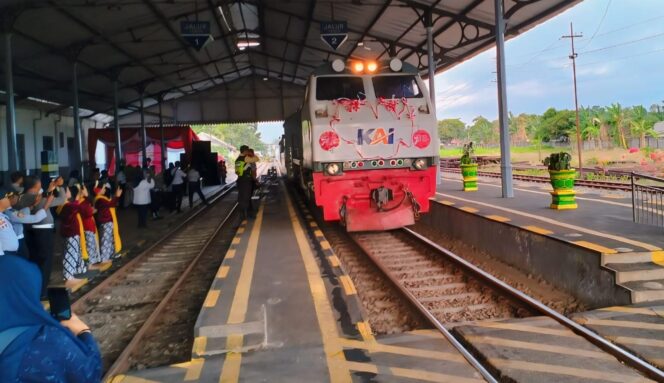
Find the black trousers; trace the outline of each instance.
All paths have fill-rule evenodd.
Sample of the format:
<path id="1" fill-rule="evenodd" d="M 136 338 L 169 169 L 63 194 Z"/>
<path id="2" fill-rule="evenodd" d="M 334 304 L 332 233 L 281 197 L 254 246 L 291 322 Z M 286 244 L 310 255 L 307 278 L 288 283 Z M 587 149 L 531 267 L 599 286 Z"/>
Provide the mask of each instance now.
<path id="1" fill-rule="evenodd" d="M 181 206 L 184 193 L 184 187 L 185 187 L 184 183 L 182 184 L 176 185 L 172 185 L 172 190 L 174 194 L 175 202 L 175 207 L 178 212 L 182 211 L 181 210 Z"/>
<path id="2" fill-rule="evenodd" d="M 189 207 L 192 208 L 193 206 L 193 199 L 194 193 L 197 193 L 199 197 L 202 202 L 203 203 L 207 204 L 207 201 L 201 189 L 200 184 L 199 182 L 190 182 L 188 183 L 189 191 L 189 196 L 188 194 L 189 202 Z"/>
<path id="3" fill-rule="evenodd" d="M 252 178 L 248 177 L 238 177 L 237 181 L 236 181 L 238 193 L 238 206 L 243 216 L 243 218 L 247 218 L 253 215 L 253 210 L 251 204 L 251 200 L 253 185 L 254 183 Z"/>
<path id="4" fill-rule="evenodd" d="M 139 228 L 143 228 L 147 227 L 147 218 L 148 212 L 150 205 L 145 204 L 147 205 L 134 205 L 137 211 L 138 222 L 138 226 Z"/>
<path id="5" fill-rule="evenodd" d="M 45 297 L 51 275 L 53 263 L 53 255 L 54 237 L 55 233 L 54 229 L 30 229 L 25 231 L 25 239 L 24 239 L 28 249 L 28 259 L 39 266 L 42 277 L 42 287 L 41 296 Z"/>

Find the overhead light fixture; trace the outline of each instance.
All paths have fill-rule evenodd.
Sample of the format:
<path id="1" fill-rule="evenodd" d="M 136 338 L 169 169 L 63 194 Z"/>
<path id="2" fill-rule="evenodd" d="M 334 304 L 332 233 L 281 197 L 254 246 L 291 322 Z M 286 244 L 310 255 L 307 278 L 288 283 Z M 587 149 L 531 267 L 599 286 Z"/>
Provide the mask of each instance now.
<path id="1" fill-rule="evenodd" d="M 332 68 L 335 72 L 339 73 L 343 71 L 345 68 L 345 62 L 340 59 L 335 59 L 332 63 Z"/>
<path id="2" fill-rule="evenodd" d="M 401 60 L 397 58 L 392 58 L 390 61 L 389 65 L 391 70 L 395 72 L 397 72 L 401 71 L 403 64 Z"/>
<path id="3" fill-rule="evenodd" d="M 364 42 L 363 41 L 359 41 L 357 44 L 358 47 L 360 47 L 364 46 Z"/>
<path id="4" fill-rule="evenodd" d="M 243 48 L 254 47 L 260 46 L 260 41 L 256 39 L 241 39 L 237 41 L 237 47 L 242 50 Z"/>
<path id="5" fill-rule="evenodd" d="M 268 81 L 268 77 L 263 77 L 263 81 Z"/>

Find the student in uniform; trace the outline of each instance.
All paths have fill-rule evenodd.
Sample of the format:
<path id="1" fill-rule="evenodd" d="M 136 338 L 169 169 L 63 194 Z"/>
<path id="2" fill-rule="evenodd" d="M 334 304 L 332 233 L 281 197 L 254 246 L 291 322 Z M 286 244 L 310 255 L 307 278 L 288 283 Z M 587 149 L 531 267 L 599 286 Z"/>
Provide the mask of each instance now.
<path id="1" fill-rule="evenodd" d="M 61 220 L 60 233 L 65 241 L 63 264 L 63 274 L 66 281 L 65 286 L 70 288 L 79 284 L 82 280 L 76 278 L 75 275 L 85 273 L 86 269 L 83 257 L 83 253 L 86 248 L 84 243 L 85 239 L 81 214 L 81 203 L 86 197 L 85 187 L 79 184 L 71 186 L 67 189 L 66 194 L 67 201 L 60 210 L 60 216 Z"/>
<path id="2" fill-rule="evenodd" d="M 22 172 L 16 171 L 17 172 L 13 172 L 10 176 L 11 184 L 11 188 L 16 194 L 20 194 L 22 193 L 24 189 L 23 187 L 24 175 Z"/>
<path id="3" fill-rule="evenodd" d="M 206 205 L 209 205 L 201 189 L 201 185 L 200 184 L 201 178 L 200 174 L 196 168 L 192 166 L 188 171 L 187 176 L 189 191 L 189 205 L 190 209 L 193 208 L 193 199 L 194 193 L 198 194 L 200 200 Z"/>
<path id="4" fill-rule="evenodd" d="M 185 183 L 186 174 L 182 171 L 180 162 L 176 160 L 175 166 L 171 171 L 172 180 L 171 183 L 172 190 L 174 194 L 175 200 L 175 206 L 178 213 L 182 212 L 181 211 L 181 206 L 184 193 Z"/>
<path id="5" fill-rule="evenodd" d="M 15 208 L 18 205 L 19 197 L 18 193 L 11 192 L 9 196 L 11 207 L 4 212 L 12 224 L 15 232 L 19 240 L 19 247 L 18 251 L 19 255 L 27 259 L 29 258 L 28 249 L 24 237 L 24 224 L 34 224 L 41 221 L 46 218 L 46 210 L 48 210 L 53 200 L 53 195 L 48 195 L 46 204 L 41 209 L 37 209 L 34 214 L 32 214 L 29 207 L 25 207 L 19 210 Z M 39 203 L 42 197 L 38 195 L 37 203 Z M 53 184 L 48 188 L 52 190 Z"/>
<path id="6" fill-rule="evenodd" d="M 4 256 L 11 255 L 18 255 L 19 241 L 9 219 L 4 213 L 11 207 L 10 197 L 13 192 L 6 189 L 0 189 L 0 251 Z M 3 281 L 1 284 L 6 282 Z"/>
<path id="7" fill-rule="evenodd" d="M 149 171 L 145 170 L 143 173 L 143 177 L 137 180 L 133 189 L 134 194 L 133 197 L 133 203 L 137 211 L 138 219 L 138 228 L 147 228 L 147 216 L 149 208 L 151 204 L 150 190 L 154 188 L 155 183 Z"/>
<path id="8" fill-rule="evenodd" d="M 97 214 L 96 221 L 99 226 L 100 236 L 100 244 L 101 258 L 102 262 L 109 262 L 114 258 L 118 258 L 122 248 L 122 244 L 119 232 L 119 226 L 116 211 L 116 207 L 122 194 L 122 189 L 116 189 L 114 197 L 111 199 L 111 190 L 109 185 L 103 185 L 103 187 L 95 191 L 96 196 L 94 205 L 97 210 Z"/>

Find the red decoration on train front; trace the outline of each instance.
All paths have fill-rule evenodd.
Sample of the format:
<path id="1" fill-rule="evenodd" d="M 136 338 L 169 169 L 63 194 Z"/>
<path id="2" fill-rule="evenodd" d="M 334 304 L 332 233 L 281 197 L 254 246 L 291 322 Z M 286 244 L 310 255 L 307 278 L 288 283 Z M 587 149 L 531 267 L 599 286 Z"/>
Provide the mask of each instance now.
<path id="1" fill-rule="evenodd" d="M 329 130 L 322 133 L 319 138 L 319 144 L 324 151 L 329 151 L 339 146 L 339 138 L 338 134 L 333 131 Z"/>
<path id="2" fill-rule="evenodd" d="M 429 133 L 427 131 L 423 130 L 417 130 L 417 131 L 413 133 L 412 140 L 413 138 L 413 144 L 418 148 L 423 149 L 429 146 L 431 142 L 431 138 Z"/>

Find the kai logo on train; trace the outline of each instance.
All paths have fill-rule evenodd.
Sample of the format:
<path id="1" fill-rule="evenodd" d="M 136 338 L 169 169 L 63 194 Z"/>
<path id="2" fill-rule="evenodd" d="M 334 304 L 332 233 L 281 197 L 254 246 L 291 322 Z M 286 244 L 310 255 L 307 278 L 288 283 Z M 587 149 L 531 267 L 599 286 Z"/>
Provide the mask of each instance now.
<path id="1" fill-rule="evenodd" d="M 394 144 L 394 128 L 390 128 L 386 130 L 382 128 L 373 128 L 371 129 L 358 129 L 357 141 L 359 145 L 365 145 L 388 144 Z"/>

